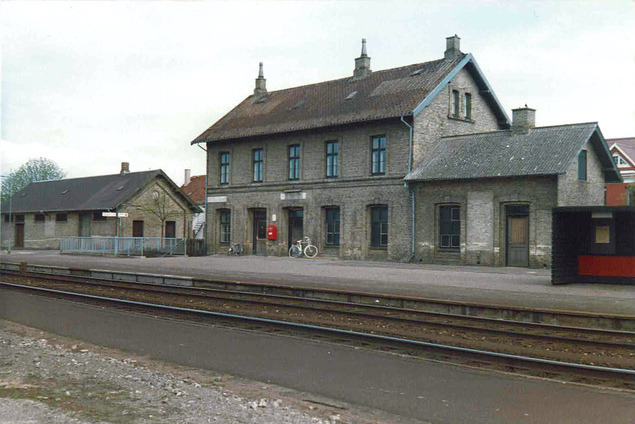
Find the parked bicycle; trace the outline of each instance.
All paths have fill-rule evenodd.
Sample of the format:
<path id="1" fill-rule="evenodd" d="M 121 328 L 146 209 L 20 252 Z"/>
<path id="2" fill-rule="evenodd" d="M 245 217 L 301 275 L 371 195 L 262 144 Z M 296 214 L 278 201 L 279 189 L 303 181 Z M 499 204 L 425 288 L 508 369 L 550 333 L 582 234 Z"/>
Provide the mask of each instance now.
<path id="1" fill-rule="evenodd" d="M 311 243 L 311 239 L 306 235 L 303 240 L 299 240 L 295 241 L 293 245 L 289 249 L 289 257 L 293 258 L 297 258 L 303 256 L 303 255 L 309 258 L 314 258 L 318 253 L 318 248 Z"/>
<path id="2" fill-rule="evenodd" d="M 242 255 L 243 251 L 242 245 L 238 243 L 234 243 L 232 242 L 227 254 L 230 256 L 233 255 Z"/>

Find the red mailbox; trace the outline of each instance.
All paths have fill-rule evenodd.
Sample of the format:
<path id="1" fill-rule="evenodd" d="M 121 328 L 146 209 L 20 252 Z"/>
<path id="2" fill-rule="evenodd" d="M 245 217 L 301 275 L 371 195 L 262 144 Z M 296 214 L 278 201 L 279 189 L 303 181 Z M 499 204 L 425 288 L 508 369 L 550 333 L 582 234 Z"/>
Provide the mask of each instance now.
<path id="1" fill-rule="evenodd" d="M 277 226 L 273 225 L 269 225 L 267 228 L 267 239 L 270 240 L 277 240 Z"/>

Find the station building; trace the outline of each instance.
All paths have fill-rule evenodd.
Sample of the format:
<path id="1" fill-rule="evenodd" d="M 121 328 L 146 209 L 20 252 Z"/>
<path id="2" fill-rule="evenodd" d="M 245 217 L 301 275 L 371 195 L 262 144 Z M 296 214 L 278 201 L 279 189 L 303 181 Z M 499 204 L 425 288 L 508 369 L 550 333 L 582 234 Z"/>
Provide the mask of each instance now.
<path id="1" fill-rule="evenodd" d="M 380 71 L 372 71 L 364 40 L 351 77 L 276 91 L 267 91 L 262 64 L 253 93 L 191 142 L 207 146 L 207 245 L 209 254 L 225 252 L 230 242 L 242 243 L 247 253 L 284 256 L 293 241 L 309 235 L 322 254 L 342 258 L 461 264 L 547 266 L 550 260 L 551 208 L 562 205 L 603 205 L 604 183 L 621 180 L 597 123 L 535 129 L 535 111 L 527 107 L 514 110 L 513 122 L 507 115 L 472 54 L 461 53 L 459 36 L 446 38 L 446 49 L 441 59 Z"/>

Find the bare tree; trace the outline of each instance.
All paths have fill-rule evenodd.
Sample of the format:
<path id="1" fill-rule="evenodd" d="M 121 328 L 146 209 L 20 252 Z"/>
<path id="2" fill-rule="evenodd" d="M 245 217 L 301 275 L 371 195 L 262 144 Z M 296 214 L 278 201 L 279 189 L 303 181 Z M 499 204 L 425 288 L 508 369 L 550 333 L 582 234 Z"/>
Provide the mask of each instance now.
<path id="1" fill-rule="evenodd" d="M 164 236 L 165 222 L 171 218 L 182 216 L 183 211 L 176 207 L 174 205 L 169 196 L 163 191 L 153 191 L 150 201 L 141 202 L 130 205 L 138 212 L 156 217 L 161 223 L 161 238 L 165 237 Z"/>

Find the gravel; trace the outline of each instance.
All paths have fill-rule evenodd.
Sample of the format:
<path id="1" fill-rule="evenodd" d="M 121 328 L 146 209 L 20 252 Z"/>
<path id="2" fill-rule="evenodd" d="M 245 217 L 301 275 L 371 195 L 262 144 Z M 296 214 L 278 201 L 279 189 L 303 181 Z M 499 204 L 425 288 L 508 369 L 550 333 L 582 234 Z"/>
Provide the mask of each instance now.
<path id="1" fill-rule="evenodd" d="M 421 422 L 300 392 L 269 384 L 172 364 L 59 336 L 9 322 L 0 320 L 0 424 L 19 423 L 83 424 L 88 423 L 158 423 L 227 423 L 285 423 L 310 424 L 360 423 L 414 424 Z"/>

